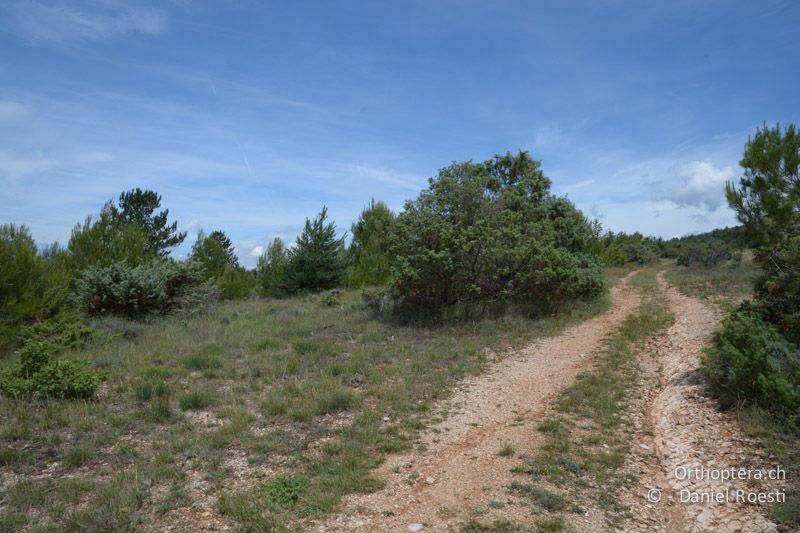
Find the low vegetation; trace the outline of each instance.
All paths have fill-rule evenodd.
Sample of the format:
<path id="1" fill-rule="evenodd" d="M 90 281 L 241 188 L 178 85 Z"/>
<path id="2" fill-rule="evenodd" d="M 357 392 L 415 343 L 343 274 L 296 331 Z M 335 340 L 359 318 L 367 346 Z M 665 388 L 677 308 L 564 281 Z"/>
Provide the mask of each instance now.
<path id="1" fill-rule="evenodd" d="M 752 250 L 744 250 L 740 260 L 728 261 L 708 267 L 698 265 L 688 266 L 677 265 L 673 268 L 668 269 L 665 274 L 668 281 L 686 295 L 711 301 L 728 306 L 751 296 L 753 291 L 753 283 L 758 274 L 757 268 L 753 260 Z"/>
<path id="2" fill-rule="evenodd" d="M 514 314 L 491 319 L 431 327 L 405 326 L 374 318 L 358 291 L 341 291 L 333 304 L 326 303 L 327 293 L 283 299 L 253 299 L 215 304 L 202 313 L 169 315 L 149 324 L 103 316 L 71 337 L 82 338 L 64 352 L 71 358 L 85 361 L 105 378 L 92 401 L 6 400 L 0 404 L 0 459 L 9 483 L 0 488 L 0 529 L 57 527 L 63 531 L 110 528 L 121 530 L 175 523 L 192 514 L 192 502 L 245 530 L 282 530 L 330 511 L 344 494 L 378 487 L 368 474 L 384 455 L 412 447 L 433 403 L 459 378 L 478 371 L 488 358 L 487 349 L 500 350 L 558 330 L 566 324 L 583 319 L 605 308 L 604 298 L 574 305 L 570 312 L 538 320 Z"/>

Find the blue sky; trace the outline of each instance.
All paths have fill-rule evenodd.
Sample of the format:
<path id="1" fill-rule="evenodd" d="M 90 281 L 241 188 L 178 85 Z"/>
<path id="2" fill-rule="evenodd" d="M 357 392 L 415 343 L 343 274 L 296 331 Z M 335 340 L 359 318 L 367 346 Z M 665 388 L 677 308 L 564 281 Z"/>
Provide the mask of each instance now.
<path id="1" fill-rule="evenodd" d="M 235 242 L 241 262 L 252 267 L 259 252 L 274 236 L 292 242 L 305 220 L 325 205 L 343 232 L 373 196 L 397 210 L 426 186 L 427 178 L 452 161 L 483 160 L 501 151 L 529 150 L 552 180 L 554 193 L 566 195 L 609 230 L 646 232 L 667 238 L 735 223 L 720 194 L 725 181 L 739 176 L 738 161 L 747 138 L 761 122 L 800 123 L 800 55 L 797 50 L 800 4 L 794 0 L 641 2 L 637 1 L 490 2 L 437 0 L 281 2 L 154 1 L 0 1 L 0 222 L 25 223 L 39 242 L 66 241 L 74 224 L 123 191 L 137 186 L 158 191 L 171 215 L 191 235 L 175 255 L 185 255 L 198 229 L 223 229 Z"/>

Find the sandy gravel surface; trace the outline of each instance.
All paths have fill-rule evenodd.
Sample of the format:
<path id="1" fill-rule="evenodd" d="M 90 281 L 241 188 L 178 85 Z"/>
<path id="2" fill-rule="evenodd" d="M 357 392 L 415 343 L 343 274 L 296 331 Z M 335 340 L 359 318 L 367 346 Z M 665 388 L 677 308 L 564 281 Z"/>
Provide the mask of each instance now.
<path id="1" fill-rule="evenodd" d="M 540 443 L 536 427 L 544 415 L 550 402 L 565 387 L 573 382 L 577 373 L 589 365 L 603 338 L 639 307 L 639 294 L 629 284 L 630 274 L 612 289 L 612 307 L 603 314 L 566 330 L 557 336 L 542 339 L 490 366 L 485 373 L 466 380 L 440 408 L 450 412 L 446 420 L 430 428 L 423 439 L 428 449 L 390 457 L 374 474 L 386 481 L 386 488 L 373 494 L 347 496 L 341 512 L 308 529 L 317 532 L 340 531 L 381 532 L 417 530 L 420 525 L 427 531 L 455 531 L 477 510 L 483 510 L 482 521 L 489 521 L 498 518 L 530 522 L 530 507 L 510 498 L 507 487 L 515 478 L 510 469 L 519 461 L 511 457 L 502 457 L 497 454 L 508 443 L 516 453 L 531 453 Z"/>

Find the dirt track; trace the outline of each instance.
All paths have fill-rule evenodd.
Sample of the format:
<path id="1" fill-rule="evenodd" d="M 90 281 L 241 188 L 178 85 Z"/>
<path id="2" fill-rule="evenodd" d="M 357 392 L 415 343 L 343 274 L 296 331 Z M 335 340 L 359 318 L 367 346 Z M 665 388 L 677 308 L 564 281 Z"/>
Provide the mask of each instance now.
<path id="1" fill-rule="evenodd" d="M 345 499 L 342 512 L 315 526 L 313 531 L 408 531 L 411 524 L 423 524 L 426 531 L 456 531 L 476 509 L 485 509 L 484 520 L 499 518 L 529 522 L 530 512 L 526 506 L 505 505 L 509 498 L 507 487 L 514 477 L 510 470 L 517 460 L 499 456 L 498 452 L 508 443 L 516 453 L 528 453 L 537 447 L 539 437 L 535 429 L 552 399 L 586 367 L 605 336 L 616 328 L 639 305 L 639 294 L 627 284 L 630 274 L 612 289 L 612 306 L 606 313 L 570 328 L 557 336 L 543 339 L 491 366 L 486 373 L 466 380 L 444 407 L 450 410 L 449 418 L 430 429 L 424 438 L 426 450 L 392 457 L 374 474 L 386 481 L 386 487 L 377 493 L 351 496 Z M 490 502 L 502 502 L 502 509 L 492 509 Z"/>
<path id="2" fill-rule="evenodd" d="M 680 501 L 692 494 L 724 493 L 725 489 L 761 492 L 779 489 L 780 484 L 758 483 L 739 481 L 724 482 L 705 479 L 683 479 L 683 467 L 702 467 L 708 470 L 729 468 L 774 469 L 778 465 L 741 431 L 733 411 L 721 412 L 707 392 L 700 366 L 703 348 L 720 322 L 722 314 L 718 309 L 698 300 L 686 297 L 670 286 L 659 275 L 659 282 L 669 302 L 676 321 L 665 334 L 652 339 L 640 356 L 641 378 L 638 387 L 640 394 L 631 407 L 636 433 L 633 457 L 628 462 L 626 470 L 640 480 L 639 487 L 628 494 L 628 505 L 637 511 L 625 530 L 636 531 L 695 532 L 706 531 L 735 532 L 760 532 L 775 531 L 775 526 L 764 517 L 768 507 L 733 501 L 721 502 L 702 502 Z M 660 503 L 647 503 L 645 496 L 649 490 L 660 490 Z"/>

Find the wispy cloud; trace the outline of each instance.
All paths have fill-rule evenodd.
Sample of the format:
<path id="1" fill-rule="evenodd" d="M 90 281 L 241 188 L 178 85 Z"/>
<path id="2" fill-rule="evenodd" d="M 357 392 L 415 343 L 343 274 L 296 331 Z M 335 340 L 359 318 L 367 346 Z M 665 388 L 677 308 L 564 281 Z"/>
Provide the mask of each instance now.
<path id="1" fill-rule="evenodd" d="M 582 180 L 578 182 L 565 186 L 561 187 L 560 189 L 563 194 L 568 194 L 574 191 L 591 186 L 595 183 L 595 179 L 590 179 L 586 180 Z"/>
<path id="2" fill-rule="evenodd" d="M 85 152 L 76 154 L 75 154 L 74 158 L 76 162 L 81 163 L 97 163 L 112 162 L 117 158 L 113 155 L 108 153 L 102 152 Z"/>
<path id="3" fill-rule="evenodd" d="M 21 103 L 9 100 L 0 100 L 0 119 L 14 119 L 26 116 L 29 111 L 27 107 Z"/>
<path id="4" fill-rule="evenodd" d="M 49 3 L 28 0 L 12 2 L 5 6 L 0 21 L 5 31 L 15 34 L 32 44 L 56 44 L 75 41 L 94 40 L 127 33 L 135 32 L 152 35 L 162 33 L 167 27 L 167 17 L 163 12 L 150 8 L 119 2 L 102 1 Z"/>
<path id="5" fill-rule="evenodd" d="M 572 140 L 572 135 L 556 125 L 550 124 L 536 128 L 531 146 L 533 153 L 557 151 L 568 147 Z"/>
<path id="6" fill-rule="evenodd" d="M 351 174 L 360 180 L 380 182 L 411 191 L 418 191 L 424 186 L 426 178 L 418 174 L 414 174 L 396 171 L 388 168 L 372 164 L 360 163 L 346 165 L 345 172 Z"/>

